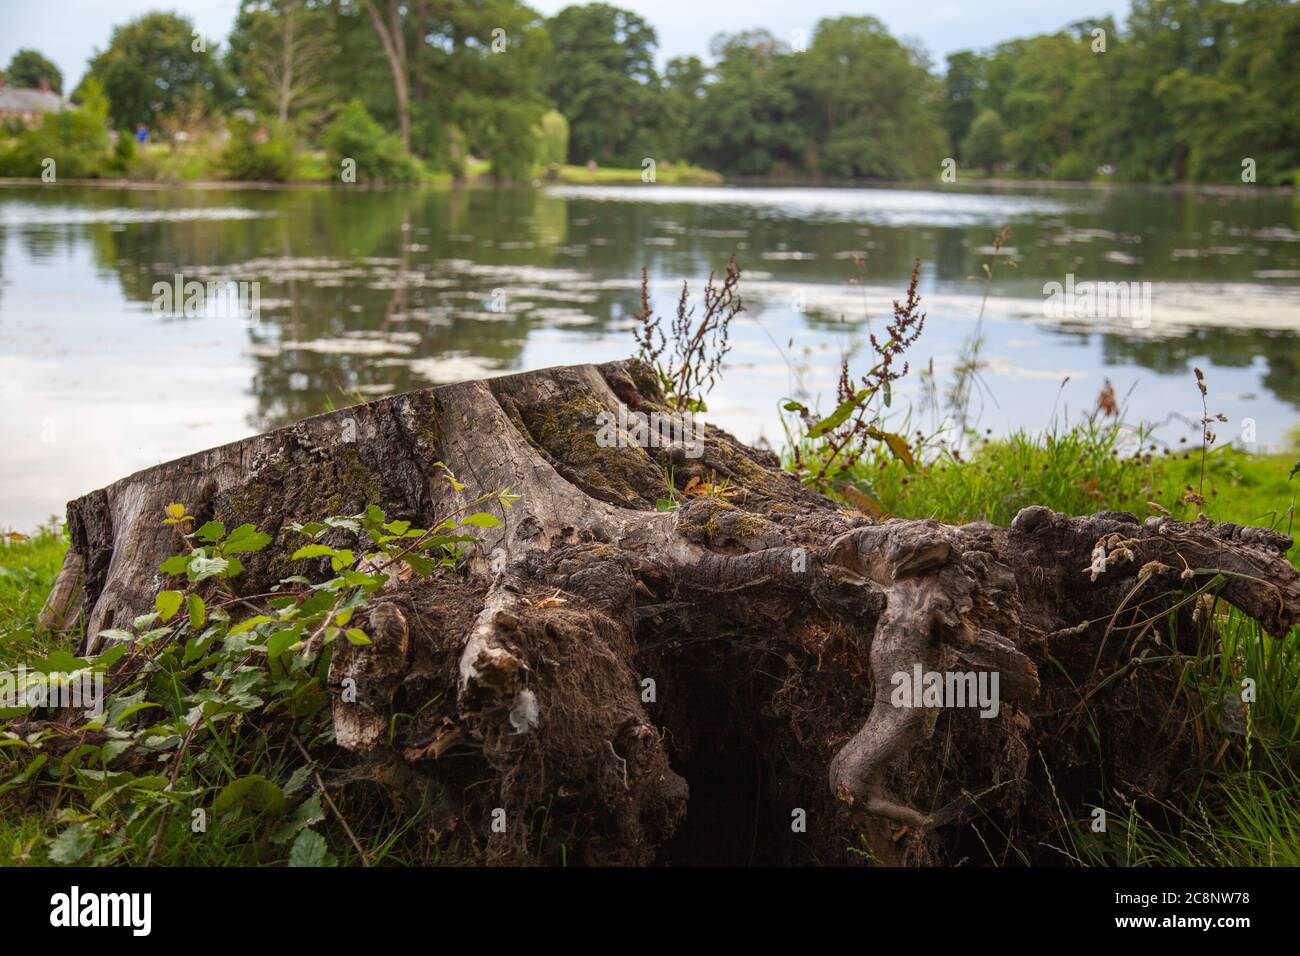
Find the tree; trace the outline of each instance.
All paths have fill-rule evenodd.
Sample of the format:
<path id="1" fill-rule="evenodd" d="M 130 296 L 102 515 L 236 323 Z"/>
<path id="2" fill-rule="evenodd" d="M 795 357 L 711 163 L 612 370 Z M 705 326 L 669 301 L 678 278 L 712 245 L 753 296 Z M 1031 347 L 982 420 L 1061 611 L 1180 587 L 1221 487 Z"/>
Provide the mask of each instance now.
<path id="1" fill-rule="evenodd" d="M 925 55 L 893 38 L 880 21 L 872 17 L 847 16 L 820 20 L 808 51 L 798 57 L 802 83 L 814 108 L 806 127 L 810 139 L 820 144 L 819 171 L 837 177 L 910 178 L 938 169 L 943 150 L 943 138 L 938 122 L 939 90 Z"/>
<path id="2" fill-rule="evenodd" d="M 548 105 L 541 93 L 540 70 L 550 46 L 538 14 L 516 0 L 483 0 L 474 4 L 399 3 L 393 0 L 383 7 L 378 0 L 366 0 L 365 8 L 392 78 L 392 109 L 403 145 L 432 158 L 445 159 L 463 134 L 469 146 L 490 158 L 494 173 L 503 178 L 524 178 L 529 175 L 537 151 L 536 128 Z"/>
<path id="3" fill-rule="evenodd" d="M 550 81 L 545 91 L 570 123 L 570 160 L 579 164 L 592 160 L 605 164 L 639 166 L 645 157 L 660 154 L 659 133 L 663 123 L 659 82 L 653 61 L 658 42 L 655 30 L 639 15 L 605 3 L 565 7 L 546 23 L 554 51 L 547 71 Z"/>
<path id="4" fill-rule="evenodd" d="M 962 144 L 961 155 L 963 162 L 970 167 L 983 167 L 988 173 L 992 173 L 995 166 L 1004 159 L 1005 126 L 1000 115 L 994 110 L 989 109 L 981 112 L 971 125 L 969 133 Z"/>
<path id="5" fill-rule="evenodd" d="M 228 62 L 232 73 L 258 108 L 274 116 L 280 127 L 285 126 L 295 111 L 316 110 L 327 101 L 329 91 L 321 81 L 326 65 L 337 61 L 337 47 L 326 11 L 310 5 L 307 0 L 242 0 L 228 49 Z"/>
<path id="6" fill-rule="evenodd" d="M 410 83 L 409 66 L 403 10 L 407 9 L 401 5 L 398 0 L 388 0 L 382 11 L 375 0 L 365 0 L 365 6 L 389 66 L 397 108 L 400 138 L 404 149 L 409 153 L 411 149 Z"/>
<path id="7" fill-rule="evenodd" d="M 322 706 L 338 756 L 331 778 L 402 818 L 418 812 L 431 840 L 455 840 L 468 860 L 643 864 L 709 852 L 708 862 L 961 862 L 989 819 L 997 820 L 1010 857 L 1031 864 L 1058 860 L 1061 821 L 1088 817 L 1100 787 L 1160 806 L 1189 770 L 1213 766 L 1218 740 L 1205 738 L 1204 701 L 1188 690 L 1187 657 L 1203 639 L 1206 590 L 1280 637 L 1300 619 L 1300 575 L 1285 557 L 1292 539 L 1267 529 L 1107 513 L 1075 518 L 1028 506 L 1007 526 L 868 519 L 815 494 L 761 453 L 708 424 L 693 445 L 632 440 L 621 422 L 673 414 L 650 366 L 620 362 L 549 369 L 404 393 L 147 469 L 68 504 L 71 545 L 42 623 L 85 617 L 82 657 L 104 651 L 139 616 L 155 611 L 162 563 L 186 545 L 162 520 L 169 505 L 192 515 L 195 533 L 255 526 L 274 540 L 239 551 L 240 573 L 221 582 L 166 580 L 206 593 L 207 607 L 244 620 L 241 646 L 256 658 L 269 652 L 240 597 L 260 597 L 289 573 L 319 584 L 335 576 L 327 560 L 289 561 L 305 523 L 354 513 L 321 533 L 320 554 L 359 556 L 370 504 L 381 510 L 395 535 L 440 524 L 508 491 L 519 499 L 479 521 L 455 571 L 390 560 L 367 606 L 340 613 L 336 630 L 357 629 L 361 644 L 319 629 L 273 651 L 298 670 L 320 668 L 304 713 Z M 167 654 L 165 690 L 181 716 L 179 683 L 206 667 L 200 623 L 182 649 L 169 639 L 134 644 L 118 666 L 138 669 Z M 20 740 L 44 730 L 51 757 L 102 739 L 100 729 L 18 725 Z M 333 596 L 298 583 L 268 614 L 309 602 L 319 612 Z M 117 752 L 113 769 L 157 768 L 156 749 Z M 707 814 L 708 828 L 681 827 L 688 808 Z M 964 706 L 941 695 L 957 676 Z M 697 490 L 725 473 L 727 490 Z M 241 720 L 263 720 L 254 700 Z"/>
<path id="8" fill-rule="evenodd" d="M 372 118 L 359 100 L 351 100 L 325 130 L 322 139 L 330 155 L 331 165 L 338 170 L 345 161 L 353 161 L 358 182 L 410 182 L 420 178 L 419 162 L 406 151 L 399 139 L 386 131 Z"/>
<path id="9" fill-rule="evenodd" d="M 544 114 L 539 125 L 538 135 L 540 148 L 540 159 L 543 165 L 549 167 L 563 164 L 568 157 L 569 124 L 563 115 L 554 109 Z"/>
<path id="10" fill-rule="evenodd" d="M 17 87 L 39 88 L 43 80 L 53 92 L 61 95 L 63 91 L 63 78 L 61 72 L 55 64 L 37 51 L 29 49 L 20 49 L 13 56 L 5 73 L 6 81 L 9 85 Z"/>
<path id="11" fill-rule="evenodd" d="M 690 160 L 719 171 L 744 175 L 764 175 L 793 172 L 803 166 L 808 136 L 802 124 L 796 59 L 766 31 L 751 31 L 730 35 L 720 35 L 711 41 L 711 51 L 718 59 L 697 107 L 688 140 Z"/>
<path id="12" fill-rule="evenodd" d="M 132 129 L 138 124 L 154 127 L 160 116 L 174 113 L 184 104 L 199 102 L 208 108 L 223 104 L 230 91 L 227 78 L 214 56 L 215 49 L 209 49 L 188 18 L 170 13 L 149 13 L 114 29 L 107 49 L 92 58 L 87 75 L 101 83 L 111 105 L 110 116 L 117 129 Z"/>
<path id="13" fill-rule="evenodd" d="M 941 122 L 947 134 L 950 147 L 954 150 L 960 151 L 977 113 L 977 98 L 980 88 L 982 59 L 974 53 L 967 50 L 948 55 L 945 77 Z"/>
<path id="14" fill-rule="evenodd" d="M 415 92 L 419 92 L 417 117 L 428 141 L 443 144 L 449 127 L 461 132 L 470 151 L 489 160 L 493 176 L 502 180 L 522 181 L 531 178 L 538 155 L 538 130 L 549 105 L 542 94 L 543 69 L 552 49 L 542 19 L 537 13 L 516 0 L 483 0 L 475 4 L 452 4 L 444 14 L 429 17 L 420 28 L 427 41 L 418 48 Z"/>

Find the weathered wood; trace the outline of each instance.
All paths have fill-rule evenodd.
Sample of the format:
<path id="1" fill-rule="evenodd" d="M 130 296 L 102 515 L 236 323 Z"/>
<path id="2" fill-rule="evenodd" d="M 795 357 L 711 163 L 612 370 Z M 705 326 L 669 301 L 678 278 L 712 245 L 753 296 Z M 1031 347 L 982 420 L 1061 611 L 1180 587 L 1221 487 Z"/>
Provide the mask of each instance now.
<path id="1" fill-rule="evenodd" d="M 863 838 L 884 861 L 935 862 L 959 857 L 965 818 L 988 813 L 1032 856 L 1064 807 L 1083 820 L 1090 791 L 1102 780 L 1123 793 L 1166 792 L 1180 771 L 1202 759 L 1174 665 L 1132 667 L 1130 663 L 1161 631 L 1130 626 L 1158 616 L 1219 573 L 1218 594 L 1278 635 L 1300 619 L 1300 580 L 1284 556 L 1291 539 L 1262 529 L 1106 514 L 1076 519 L 1029 507 L 1007 528 L 868 518 L 809 491 L 762 453 L 709 425 L 699 458 L 670 447 L 603 447 L 598 414 L 668 411 L 651 370 L 633 361 L 550 369 L 417 391 L 342 410 L 137 473 L 69 504 L 70 561 L 83 563 L 87 653 L 100 649 L 99 633 L 151 607 L 174 533 L 159 522 L 167 503 L 183 502 L 199 521 L 253 522 L 277 539 L 236 581 L 245 594 L 259 593 L 289 571 L 290 523 L 361 510 L 370 502 L 426 528 L 481 493 L 507 488 L 522 497 L 460 575 L 391 582 L 372 618 L 375 646 L 343 649 L 333 661 L 332 686 L 349 676 L 363 690 L 356 705 L 333 704 L 337 742 L 359 755 L 361 776 L 432 786 L 446 803 L 446 827 L 505 807 L 510 831 L 469 841 L 487 859 L 552 852 L 528 827 L 529 814 L 543 805 L 589 863 L 670 861 L 692 852 L 673 836 L 686 816 L 732 798 L 735 773 L 755 773 L 754 787 L 730 812 L 755 834 L 748 851 L 767 861 L 847 860 Z M 890 680 L 920 671 L 998 675 L 997 715 L 966 708 L 895 706 Z M 689 496 L 675 512 L 654 505 L 694 479 L 727 486 L 727 494 Z M 1082 699 L 1127 665 L 1131 671 L 1087 701 L 1099 754 L 1079 717 Z M 419 714 L 389 746 L 390 717 L 397 711 Z M 811 819 L 806 833 L 790 833 L 789 820 L 800 809 Z M 467 486 L 458 493 L 442 476 L 441 461 Z M 1104 571 L 1093 571 L 1098 546 L 1107 556 Z"/>

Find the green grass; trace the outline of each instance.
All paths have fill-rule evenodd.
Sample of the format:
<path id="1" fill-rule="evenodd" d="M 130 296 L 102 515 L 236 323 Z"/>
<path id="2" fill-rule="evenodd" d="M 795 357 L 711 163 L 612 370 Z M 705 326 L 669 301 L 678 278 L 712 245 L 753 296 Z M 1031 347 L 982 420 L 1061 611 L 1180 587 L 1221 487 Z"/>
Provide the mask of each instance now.
<path id="1" fill-rule="evenodd" d="M 642 183 L 643 169 L 636 168 L 599 167 L 595 169 L 574 165 L 564 165 L 558 168 L 556 178 L 562 183 L 586 185 L 632 184 Z M 715 172 L 686 164 L 658 163 L 655 168 L 655 183 L 671 185 L 715 185 L 724 182 L 722 175 Z"/>
<path id="2" fill-rule="evenodd" d="M 17 665 L 32 651 L 43 653 L 51 649 L 54 643 L 48 639 L 38 645 L 31 636 L 37 616 L 60 568 L 68 543 L 65 537 L 49 528 L 43 528 L 25 540 L 4 539 L 0 544 L 0 668 Z"/>
<path id="3" fill-rule="evenodd" d="M 1024 506 L 1041 505 L 1075 516 L 1106 510 L 1128 511 L 1142 518 L 1158 512 L 1155 503 L 1180 520 L 1195 520 L 1200 512 L 1213 519 L 1269 527 L 1290 534 L 1293 530 L 1300 482 L 1287 479 L 1297 454 L 1253 455 L 1228 446 L 1213 448 L 1206 454 L 1203 481 L 1201 450 L 1176 444 L 1168 450 L 1146 440 L 1138 452 L 1120 444 L 1121 434 L 1116 428 L 1086 421 L 1075 428 L 1038 433 L 1018 432 L 1005 439 L 981 441 L 967 457 L 942 451 L 927 455 L 922 448 L 918 466 L 908 468 L 881 447 L 854 469 L 848 483 L 876 504 L 883 516 L 928 518 L 948 523 L 983 521 L 1006 526 Z M 1205 504 L 1184 500 L 1189 491 L 1203 495 Z M 1291 560 L 1300 559 L 1300 550 L 1292 548 Z"/>

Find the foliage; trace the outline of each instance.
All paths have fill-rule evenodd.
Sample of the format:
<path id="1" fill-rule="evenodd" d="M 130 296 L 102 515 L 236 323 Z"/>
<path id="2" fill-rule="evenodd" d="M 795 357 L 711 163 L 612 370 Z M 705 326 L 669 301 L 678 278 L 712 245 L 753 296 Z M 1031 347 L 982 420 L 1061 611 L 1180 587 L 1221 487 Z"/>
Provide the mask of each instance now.
<path id="1" fill-rule="evenodd" d="M 99 678 L 105 682 L 101 712 L 84 714 L 75 729 L 83 743 L 69 750 L 58 749 L 56 728 L 27 721 L 36 707 L 22 706 L 0 713 L 0 794 L 38 802 L 47 824 L 23 835 L 12 850 L 20 862 L 35 856 L 57 864 L 149 863 L 166 844 L 171 854 L 212 825 L 212 851 L 235 844 L 244 862 L 288 861 L 289 865 L 335 865 L 341 855 L 369 863 L 367 853 L 320 782 L 317 754 L 328 753 L 326 679 L 335 642 L 369 645 L 371 638 L 357 624 L 397 567 L 421 576 L 455 572 L 460 556 L 478 540 L 472 530 L 501 523 L 491 512 L 473 510 L 489 503 L 507 509 L 518 497 L 503 491 L 481 496 L 427 529 L 390 518 L 374 505 L 359 513 L 290 526 L 301 542 L 290 558 L 304 569 L 261 596 L 241 596 L 233 584 L 244 570 L 240 559 L 268 548 L 272 538 L 248 523 L 229 530 L 213 519 L 198 527 L 182 503 L 169 504 L 161 522 L 172 529 L 179 550 L 159 566 L 168 586 L 156 595 L 154 611 L 136 618 L 130 627 L 103 632 L 108 647 L 95 657 L 79 658 L 63 650 L 29 656 L 24 665 L 43 679 Z M 325 837 L 327 812 L 352 844 L 332 852 Z"/>
<path id="2" fill-rule="evenodd" d="M 355 162 L 357 182 L 377 182 L 404 183 L 418 180 L 422 171 L 417 160 L 405 153 L 400 141 L 395 135 L 386 132 L 369 114 L 360 100 L 352 100 L 339 114 L 326 130 L 323 137 L 333 168 L 338 171 L 344 161 L 349 159 Z"/>
<path id="3" fill-rule="evenodd" d="M 301 0 L 242 0 L 226 54 L 226 65 L 232 75 L 238 79 L 242 103 L 273 119 L 282 130 L 294 117 L 304 126 L 314 128 L 320 114 L 329 102 L 330 87 L 324 81 L 327 67 L 336 60 L 339 51 L 328 10 Z"/>
<path id="4" fill-rule="evenodd" d="M 721 285 L 715 284 L 715 275 L 711 273 L 704 289 L 702 314 L 696 319 L 696 306 L 690 304 L 688 283 L 684 281 L 670 331 L 671 345 L 666 366 L 659 362 L 670 342 L 661 328 L 661 319 L 653 313 L 649 299 L 647 272 L 643 267 L 639 309 L 633 331 L 640 359 L 657 369 L 666 396 L 679 411 L 700 412 L 706 410 L 704 399 L 720 375 L 722 361 L 729 350 L 728 336 L 731 321 L 745 309 L 740 294 L 741 271 L 733 256 L 727 263 L 726 274 Z"/>
<path id="5" fill-rule="evenodd" d="M 46 115 L 38 126 L 21 131 L 9 147 L 0 150 L 0 175 L 28 177 L 41 177 L 46 159 L 53 159 L 55 174 L 61 178 L 88 178 L 100 176 L 112 169 L 113 160 L 106 123 L 109 105 L 98 83 L 91 79 L 82 83 L 80 90 L 82 101 L 80 108 Z"/>
<path id="6" fill-rule="evenodd" d="M 545 168 L 558 167 L 564 164 L 568 155 L 569 125 L 563 114 L 555 110 L 551 110 L 542 116 L 537 133 L 539 145 L 539 161 Z"/>
<path id="7" fill-rule="evenodd" d="M 961 154 L 965 162 L 972 167 L 982 167 L 989 172 L 1004 158 L 1005 125 L 1000 115 L 994 110 L 987 109 L 979 114 L 970 126 L 969 132 L 962 145 Z"/>
<path id="8" fill-rule="evenodd" d="M 1117 178 L 1153 182 L 1192 181 L 1241 183 L 1242 159 L 1255 158 L 1259 183 L 1288 183 L 1300 164 L 1300 107 L 1294 94 L 1294 77 L 1300 70 L 1300 7 L 1292 3 L 1235 3 L 1224 0 L 1135 0 L 1123 30 L 1109 18 L 1081 21 L 1059 32 L 1005 42 L 986 53 L 953 54 L 944 84 L 945 127 L 966 165 L 986 165 L 965 152 L 970 142 L 962 131 L 974 115 L 993 109 L 1006 123 L 1005 159 L 1015 169 L 1026 174 L 1088 179 L 1097 167 L 1112 166 Z"/>
<path id="9" fill-rule="evenodd" d="M 240 117 L 234 117 L 229 121 L 230 139 L 219 158 L 219 166 L 225 178 L 233 180 L 282 182 L 292 179 L 297 165 L 293 141 L 280 132 L 260 138 L 258 125 Z"/>
<path id="10" fill-rule="evenodd" d="M 568 6 L 546 22 L 553 50 L 548 67 L 546 93 L 570 124 L 568 160 L 582 165 L 590 161 L 608 165 L 639 166 L 644 158 L 668 159 L 659 152 L 656 136 L 665 123 L 654 57 L 658 42 L 655 30 L 639 15 L 603 2 Z"/>
<path id="11" fill-rule="evenodd" d="M 177 111 L 185 104 L 197 100 L 209 107 L 223 105 L 228 94 L 228 81 L 212 50 L 198 42 L 192 23 L 188 18 L 170 13 L 149 13 L 114 29 L 107 49 L 95 56 L 74 98 L 82 99 L 87 79 L 99 81 L 110 102 L 110 113 L 114 126 L 120 131 L 133 131 L 139 123 L 153 130 L 161 118 Z"/>
<path id="12" fill-rule="evenodd" d="M 797 414 L 799 436 L 792 442 L 793 456 L 790 469 L 809 485 L 828 494 L 837 489 L 851 497 L 857 505 L 879 514 L 879 506 L 849 479 L 873 448 L 882 447 L 909 468 L 914 465 L 914 456 L 906 438 L 882 428 L 883 413 L 891 406 L 891 385 L 909 371 L 906 361 L 900 370 L 893 364 L 919 339 L 927 316 L 919 310 L 920 259 L 915 260 L 905 300 L 893 302 L 893 314 L 882 343 L 873 332 L 869 338 L 876 362 L 855 384 L 850 374 L 847 356 L 842 359 L 835 410 L 820 419 L 799 401 L 787 400 L 782 409 Z"/>
<path id="13" fill-rule="evenodd" d="M 714 41 L 719 59 L 697 103 L 687 114 L 690 120 L 686 154 L 691 161 L 727 173 L 743 175 L 765 175 L 802 171 L 808 141 L 801 119 L 805 114 L 800 101 L 795 57 L 785 53 L 767 31 L 754 31 Z"/>
<path id="14" fill-rule="evenodd" d="M 820 20 L 807 53 L 795 55 L 798 61 L 797 76 L 809 110 L 804 112 L 803 137 L 817 149 L 805 162 L 809 172 L 835 177 L 914 178 L 934 173 L 942 156 L 942 133 L 938 124 L 939 87 L 929 72 L 926 56 L 891 36 L 879 20 L 865 16 L 847 16 Z"/>
<path id="15" fill-rule="evenodd" d="M 9 86 L 29 88 L 39 88 L 42 80 L 46 81 L 53 92 L 61 95 L 63 91 L 63 77 L 61 72 L 53 62 L 37 51 L 29 49 L 19 49 L 13 56 L 4 72 L 5 81 Z"/>

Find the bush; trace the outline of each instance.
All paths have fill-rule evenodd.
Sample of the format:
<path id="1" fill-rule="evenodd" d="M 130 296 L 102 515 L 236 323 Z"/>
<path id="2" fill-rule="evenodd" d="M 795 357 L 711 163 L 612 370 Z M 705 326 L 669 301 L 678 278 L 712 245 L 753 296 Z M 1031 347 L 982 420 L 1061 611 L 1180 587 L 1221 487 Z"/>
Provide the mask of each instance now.
<path id="1" fill-rule="evenodd" d="M 126 175 L 131 167 L 135 162 L 138 154 L 134 139 L 128 133 L 122 132 L 118 136 L 113 148 L 110 169 L 116 175 Z"/>
<path id="2" fill-rule="evenodd" d="M 41 177 L 47 159 L 53 160 L 56 177 L 66 178 L 95 178 L 110 172 L 112 161 L 107 127 L 108 103 L 98 83 L 91 80 L 85 84 L 81 107 L 45 116 L 39 126 L 21 131 L 12 146 L 0 153 L 0 175 L 23 177 Z"/>
<path id="3" fill-rule="evenodd" d="M 238 117 L 233 117 L 229 124 L 231 139 L 220 155 L 219 166 L 224 177 L 232 180 L 282 182 L 291 179 L 297 164 L 295 145 L 288 139 L 276 135 L 262 143 L 256 139 L 256 125 Z"/>
<path id="4" fill-rule="evenodd" d="M 1059 158 L 1054 165 L 1052 171 L 1052 178 L 1059 180 L 1086 181 L 1093 179 L 1096 174 L 1096 166 L 1089 162 L 1085 156 L 1076 151 L 1070 151 Z"/>
<path id="5" fill-rule="evenodd" d="M 424 176 L 422 163 L 405 152 L 398 137 L 385 131 L 370 115 L 359 100 L 352 100 L 325 130 L 323 138 L 336 176 L 347 159 L 355 164 L 356 182 L 413 183 Z"/>
<path id="6" fill-rule="evenodd" d="M 961 148 L 964 165 L 972 168 L 983 167 L 986 171 L 991 173 L 994 167 L 1005 158 L 1006 127 L 1000 115 L 995 110 L 984 110 L 975 119 Z"/>
<path id="7" fill-rule="evenodd" d="M 568 154 L 569 124 L 565 117 L 557 111 L 553 110 L 543 115 L 538 132 L 539 146 L 539 160 L 543 166 L 547 167 L 564 165 Z"/>

